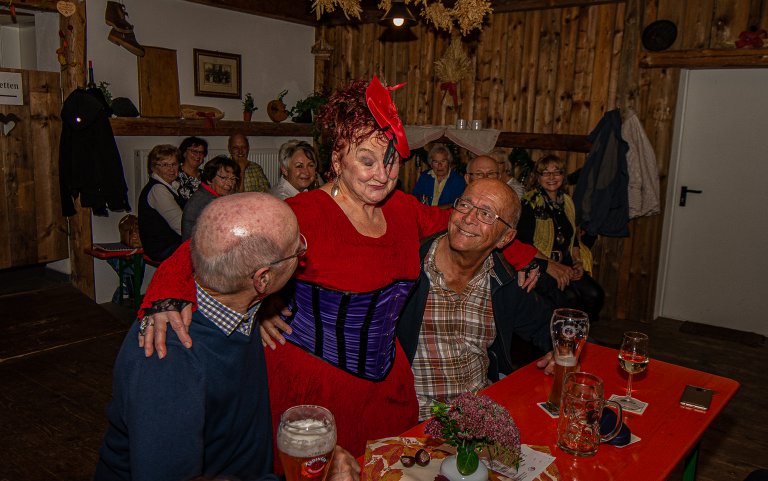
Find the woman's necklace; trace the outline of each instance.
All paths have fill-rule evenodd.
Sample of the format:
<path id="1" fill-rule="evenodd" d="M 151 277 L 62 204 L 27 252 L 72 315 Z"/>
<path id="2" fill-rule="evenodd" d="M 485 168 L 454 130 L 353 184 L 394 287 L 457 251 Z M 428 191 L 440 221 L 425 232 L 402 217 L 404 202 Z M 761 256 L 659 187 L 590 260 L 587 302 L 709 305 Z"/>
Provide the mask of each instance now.
<path id="1" fill-rule="evenodd" d="M 562 208 L 561 203 L 559 201 L 560 194 L 558 191 L 558 198 L 554 200 L 549 197 L 546 193 L 542 194 L 550 211 L 550 215 L 556 232 L 555 238 L 556 244 L 561 246 L 565 244 L 565 237 L 563 233 L 563 225 L 558 221 Z"/>

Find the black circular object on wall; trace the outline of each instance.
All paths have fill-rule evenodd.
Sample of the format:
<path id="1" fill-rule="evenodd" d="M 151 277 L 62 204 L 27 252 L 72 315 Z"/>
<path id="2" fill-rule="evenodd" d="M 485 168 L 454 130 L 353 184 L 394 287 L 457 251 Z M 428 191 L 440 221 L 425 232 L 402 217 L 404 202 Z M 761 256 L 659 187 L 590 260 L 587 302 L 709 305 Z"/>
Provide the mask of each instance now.
<path id="1" fill-rule="evenodd" d="M 660 51 L 665 50 L 673 44 L 677 36 L 677 27 L 671 20 L 658 20 L 648 25 L 643 31 L 642 38 L 642 43 L 645 48 L 650 51 Z"/>

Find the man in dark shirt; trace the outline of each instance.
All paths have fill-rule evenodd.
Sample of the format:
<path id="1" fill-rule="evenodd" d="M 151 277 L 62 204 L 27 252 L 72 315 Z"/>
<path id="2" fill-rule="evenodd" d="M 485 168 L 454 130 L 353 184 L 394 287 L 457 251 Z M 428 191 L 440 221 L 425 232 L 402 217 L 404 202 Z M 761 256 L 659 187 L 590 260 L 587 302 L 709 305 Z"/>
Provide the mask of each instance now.
<path id="1" fill-rule="evenodd" d="M 198 309 L 193 315 L 189 333 L 194 333 L 195 343 L 191 349 L 185 348 L 173 332 L 167 337 L 168 358 L 146 357 L 142 348 L 136 346 L 136 337 L 144 332 L 138 323 L 129 331 L 116 361 L 113 378 L 113 398 L 107 409 L 109 425 L 101 450 L 95 480 L 186 480 L 199 476 L 210 478 L 233 476 L 243 481 L 272 478 L 272 430 L 263 347 L 254 322 L 260 300 L 281 289 L 291 276 L 307 247 L 292 210 L 283 202 L 267 194 L 250 193 L 223 197 L 203 210 L 193 234 L 191 249 L 195 275 Z M 347 452 L 337 446 L 331 474 L 339 481 L 357 481 L 359 467 Z"/>

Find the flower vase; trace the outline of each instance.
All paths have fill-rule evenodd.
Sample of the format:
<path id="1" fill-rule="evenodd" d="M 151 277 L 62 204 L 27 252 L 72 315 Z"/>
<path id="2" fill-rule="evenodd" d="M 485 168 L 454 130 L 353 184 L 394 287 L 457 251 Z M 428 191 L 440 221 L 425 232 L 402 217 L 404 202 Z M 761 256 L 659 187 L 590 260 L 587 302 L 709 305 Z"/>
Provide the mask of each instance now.
<path id="1" fill-rule="evenodd" d="M 457 455 L 446 457 L 440 467 L 440 473 L 451 481 L 488 481 L 488 470 L 484 463 L 480 462 L 474 445 L 470 445 L 458 446 Z"/>
<path id="2" fill-rule="evenodd" d="M 252 119 L 252 115 L 253 115 L 252 111 L 244 111 L 243 114 L 243 121 L 248 122 L 250 122 Z"/>

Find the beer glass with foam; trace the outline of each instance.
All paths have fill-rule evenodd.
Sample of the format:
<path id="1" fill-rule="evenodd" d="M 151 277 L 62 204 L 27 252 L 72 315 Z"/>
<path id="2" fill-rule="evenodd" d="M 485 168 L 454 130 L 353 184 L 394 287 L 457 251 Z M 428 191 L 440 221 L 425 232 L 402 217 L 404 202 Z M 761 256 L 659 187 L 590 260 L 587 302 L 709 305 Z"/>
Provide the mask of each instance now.
<path id="1" fill-rule="evenodd" d="M 560 405 L 563 384 L 565 377 L 568 373 L 576 371 L 579 357 L 587 338 L 589 330 L 589 322 L 587 314 L 582 311 L 572 309 L 563 308 L 555 310 L 551 319 L 550 326 L 555 364 L 553 384 L 546 406 L 553 412 L 558 412 Z"/>
<path id="2" fill-rule="evenodd" d="M 311 405 L 300 405 L 289 408 L 282 414 L 277 434 L 277 446 L 287 481 L 324 481 L 328 473 L 331 464 L 336 443 L 336 428 L 334 418 L 331 412 L 324 407 Z"/>

